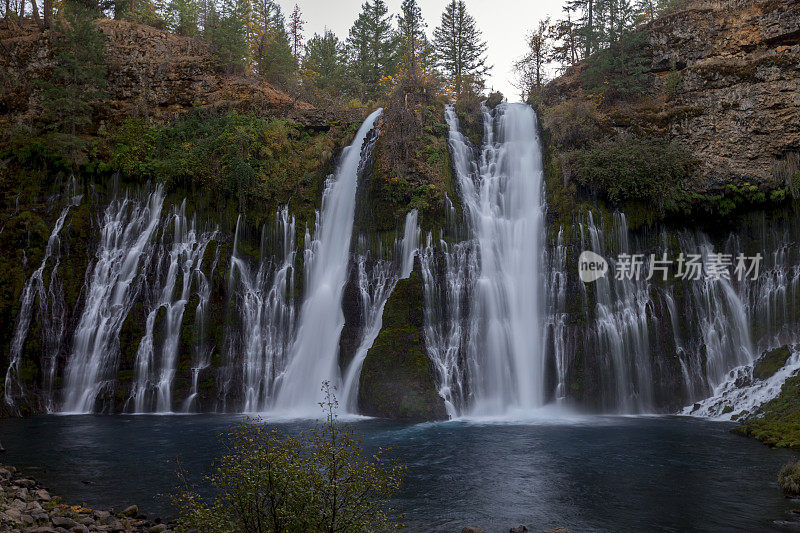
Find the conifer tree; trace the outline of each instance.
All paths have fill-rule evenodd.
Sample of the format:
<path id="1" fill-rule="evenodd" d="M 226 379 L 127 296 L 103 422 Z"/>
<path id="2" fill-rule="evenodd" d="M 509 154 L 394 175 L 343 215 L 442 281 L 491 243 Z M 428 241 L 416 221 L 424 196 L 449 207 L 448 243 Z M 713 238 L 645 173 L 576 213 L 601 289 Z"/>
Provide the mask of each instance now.
<path id="1" fill-rule="evenodd" d="M 546 18 L 538 23 L 537 28 L 528 35 L 528 49 L 526 54 L 514 63 L 514 67 L 516 75 L 515 85 L 521 92 L 522 99 L 526 101 L 539 92 L 545 81 L 545 65 L 550 59 L 551 50 L 550 33 L 550 19 Z"/>
<path id="2" fill-rule="evenodd" d="M 299 55 L 302 49 L 303 37 L 303 29 L 306 21 L 302 19 L 302 14 L 298 5 L 296 3 L 294 9 L 291 15 L 289 24 L 292 50 L 293 55 L 296 61 L 299 63 L 300 57 Z"/>
<path id="3" fill-rule="evenodd" d="M 54 65 L 51 77 L 40 83 L 41 90 L 42 119 L 49 129 L 68 134 L 74 137 L 92 123 L 93 111 L 92 103 L 104 97 L 106 84 L 105 45 L 105 36 L 94 24 L 96 12 L 74 2 L 66 1 L 63 6 L 62 15 L 54 23 L 54 35 L 52 44 Z"/>
<path id="4" fill-rule="evenodd" d="M 273 0 L 254 0 L 253 5 L 249 31 L 250 43 L 250 51 L 256 72 L 271 82 L 281 86 L 286 87 L 294 72 L 296 65 L 292 53 L 289 36 L 286 30 L 285 21 L 280 6 Z"/>
<path id="5" fill-rule="evenodd" d="M 421 9 L 416 0 L 403 0 L 401 7 L 401 13 L 398 17 L 398 34 L 400 41 L 400 52 L 402 60 L 405 64 L 407 68 L 415 77 L 420 67 L 419 63 L 424 61 L 425 58 L 420 56 L 425 55 L 426 51 L 430 46 L 424 31 L 427 26 L 422 16 Z"/>
<path id="6" fill-rule="evenodd" d="M 170 0 L 167 4 L 164 17 L 167 25 L 167 29 L 175 34 L 185 36 L 193 36 L 197 34 L 198 30 L 199 15 L 198 6 L 195 0 Z"/>
<path id="7" fill-rule="evenodd" d="M 372 97 L 378 93 L 378 83 L 383 75 L 394 75 L 394 43 L 392 37 L 391 17 L 384 0 L 367 0 L 362 6 L 362 10 L 350 31 L 347 43 L 352 74 L 362 87 L 366 95 Z"/>
<path id="8" fill-rule="evenodd" d="M 346 47 L 331 30 L 326 30 L 323 35 L 315 34 L 306 44 L 302 64 L 304 80 L 320 92 L 336 97 L 345 92 L 346 67 L 345 63 L 347 55 Z"/>
<path id="9" fill-rule="evenodd" d="M 465 90 L 472 90 L 472 84 L 482 81 L 483 76 L 487 74 L 491 67 L 487 65 L 485 55 L 487 46 L 476 26 L 475 19 L 467 12 L 464 0 L 451 0 L 442 15 L 441 25 L 434 30 L 434 45 L 439 65 L 451 79 L 456 95 L 461 94 Z"/>

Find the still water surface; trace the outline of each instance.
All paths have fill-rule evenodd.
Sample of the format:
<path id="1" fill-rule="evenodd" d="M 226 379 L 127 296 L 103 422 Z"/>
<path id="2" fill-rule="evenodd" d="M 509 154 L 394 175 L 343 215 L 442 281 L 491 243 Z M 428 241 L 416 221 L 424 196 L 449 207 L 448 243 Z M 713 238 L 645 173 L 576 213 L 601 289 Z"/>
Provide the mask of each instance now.
<path id="1" fill-rule="evenodd" d="M 756 442 L 728 433 L 731 425 L 681 417 L 574 417 L 564 420 L 546 419 L 525 423 L 462 421 L 432 424 L 405 425 L 372 419 L 354 421 L 368 451 L 389 444 L 409 469 L 400 499 L 410 531 L 460 531 L 464 525 L 476 525 L 491 531 L 508 531 L 508 527 L 526 524 L 531 531 L 562 525 L 578 531 L 764 531 L 773 529 L 773 521 L 784 519 L 791 503 L 782 497 L 776 482 L 777 470 L 796 455 L 786 450 L 773 450 Z M 0 440 L 7 450 L 1 460 L 24 469 L 70 504 L 83 503 L 91 507 L 120 509 L 133 503 L 152 516 L 170 517 L 171 511 L 166 495 L 175 485 L 176 460 L 198 480 L 221 450 L 218 435 L 244 417 L 224 415 L 163 416 L 118 416 L 54 416 L 0 420 Z M 305 423 L 280 422 L 287 431 L 300 430 Z"/>

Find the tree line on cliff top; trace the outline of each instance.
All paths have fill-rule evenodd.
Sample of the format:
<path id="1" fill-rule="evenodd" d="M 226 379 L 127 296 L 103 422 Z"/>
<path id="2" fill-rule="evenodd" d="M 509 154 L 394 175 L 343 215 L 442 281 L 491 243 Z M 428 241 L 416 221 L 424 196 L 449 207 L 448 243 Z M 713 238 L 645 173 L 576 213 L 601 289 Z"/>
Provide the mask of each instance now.
<path id="1" fill-rule="evenodd" d="M 402 76 L 434 76 L 452 97 L 480 94 L 491 68 L 486 57 L 487 45 L 478 26 L 463 0 L 452 0 L 446 4 L 438 25 L 430 33 L 417 0 L 403 0 L 399 13 L 390 13 L 385 0 L 365 0 L 346 37 L 341 37 L 329 30 L 306 38 L 304 15 L 297 4 L 287 18 L 276 0 L 54 0 L 8 0 L 0 6 L 5 22 L 31 17 L 42 30 L 55 25 L 58 30 L 78 18 L 111 17 L 150 25 L 178 35 L 203 39 L 210 44 L 223 68 L 231 72 L 256 75 L 306 100 L 358 105 L 379 100 L 390 93 Z M 631 29 L 673 7 L 679 0 L 566 0 L 561 18 L 552 22 L 550 18 L 539 21 L 525 38 L 527 50 L 516 62 L 516 84 L 524 100 L 536 93 L 552 73 L 575 63 L 601 49 L 610 47 Z M 102 39 L 87 38 L 81 46 L 102 46 Z"/>

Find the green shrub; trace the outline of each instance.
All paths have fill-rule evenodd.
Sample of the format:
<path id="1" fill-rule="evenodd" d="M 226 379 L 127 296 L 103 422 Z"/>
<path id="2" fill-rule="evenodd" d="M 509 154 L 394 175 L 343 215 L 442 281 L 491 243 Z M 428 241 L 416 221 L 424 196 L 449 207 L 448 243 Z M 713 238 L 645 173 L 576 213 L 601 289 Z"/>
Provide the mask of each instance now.
<path id="1" fill-rule="evenodd" d="M 201 531 L 209 533 L 246 533 L 326 531 L 388 531 L 402 526 L 395 520 L 389 498 L 400 488 L 404 468 L 386 460 L 384 450 L 380 450 L 370 459 L 364 459 L 362 449 L 351 428 L 340 425 L 336 416 L 337 404 L 326 383 L 325 421 L 311 430 L 296 437 L 286 436 L 260 423 L 246 423 L 233 430 L 226 454 L 216 463 L 213 474 L 205 479 L 216 494 L 210 502 L 187 486 L 172 498 L 178 514 L 178 531 Z"/>
<path id="2" fill-rule="evenodd" d="M 581 81 L 587 94 L 600 97 L 602 102 L 608 104 L 616 101 L 633 99 L 645 93 L 650 89 L 652 82 L 649 76 L 651 59 L 651 52 L 646 31 L 639 31 L 622 35 L 618 41 L 614 43 L 608 48 L 600 50 L 586 59 L 586 68 L 581 74 Z"/>
<path id="3" fill-rule="evenodd" d="M 598 143 L 587 149 L 573 151 L 567 155 L 567 164 L 579 185 L 600 196 L 616 206 L 632 201 L 647 202 L 657 213 L 663 213 L 668 200 L 674 191 L 681 186 L 690 175 L 695 164 L 694 158 L 682 148 L 662 138 L 642 138 L 626 136 L 621 136 L 616 138 Z"/>
<path id="4" fill-rule="evenodd" d="M 780 485 L 784 493 L 788 495 L 796 495 L 800 494 L 800 462 L 786 464 L 779 472 L 778 479 Z"/>
<path id="5" fill-rule="evenodd" d="M 309 132 L 300 125 L 287 119 L 260 117 L 254 114 L 227 113 L 223 114 L 195 111 L 182 116 L 172 123 L 163 125 L 149 125 L 142 119 L 128 118 L 108 134 L 107 142 L 111 148 L 111 165 L 136 181 L 161 180 L 170 188 L 178 187 L 199 190 L 210 195 L 237 199 L 242 209 L 256 206 L 262 211 L 293 201 L 299 220 L 313 216 L 313 203 L 305 200 L 315 198 L 329 170 L 333 154 L 338 152 L 349 135 L 349 130 L 334 125 L 326 132 Z"/>
<path id="6" fill-rule="evenodd" d="M 665 90 L 667 97 L 671 99 L 677 97 L 681 93 L 683 80 L 682 74 L 673 68 L 667 78 L 665 84 Z"/>

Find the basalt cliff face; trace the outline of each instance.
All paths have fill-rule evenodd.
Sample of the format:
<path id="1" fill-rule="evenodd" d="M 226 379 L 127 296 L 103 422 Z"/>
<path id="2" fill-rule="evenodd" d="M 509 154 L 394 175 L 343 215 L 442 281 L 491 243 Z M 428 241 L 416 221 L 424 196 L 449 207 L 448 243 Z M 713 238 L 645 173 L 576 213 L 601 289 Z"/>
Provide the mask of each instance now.
<path id="1" fill-rule="evenodd" d="M 344 112 L 314 107 L 256 77 L 228 73 L 214 57 L 208 44 L 198 39 L 174 35 L 149 26 L 118 20 L 99 19 L 96 25 L 106 37 L 107 97 L 97 108 L 97 118 L 103 122 L 127 116 L 141 116 L 153 120 L 162 121 L 196 108 L 220 111 L 255 112 L 264 115 L 288 117 L 306 126 L 326 128 L 333 121 L 355 122 L 363 118 L 363 110 Z M 41 112 L 35 89 L 27 82 L 36 79 L 46 79 L 53 67 L 51 44 L 53 31 L 41 32 L 32 24 L 20 26 L 8 21 L 0 30 L 4 47 L 0 62 L 0 69 L 5 71 L 0 99 L 0 120 L 15 122 L 29 120 Z"/>
<path id="2" fill-rule="evenodd" d="M 800 147 L 800 2 L 748 0 L 716 2 L 690 2 L 677 12 L 660 17 L 643 28 L 648 59 L 645 74 L 650 89 L 641 97 L 607 105 L 587 94 L 581 77 L 588 66 L 583 61 L 546 86 L 542 98 L 545 108 L 570 100 L 590 101 L 597 109 L 603 138 L 624 134 L 666 137 L 688 150 L 699 161 L 691 184 L 697 191 L 718 191 L 730 184 L 739 185 L 747 183 L 770 189 L 779 187 L 798 170 Z"/>

